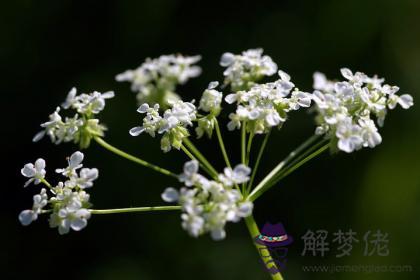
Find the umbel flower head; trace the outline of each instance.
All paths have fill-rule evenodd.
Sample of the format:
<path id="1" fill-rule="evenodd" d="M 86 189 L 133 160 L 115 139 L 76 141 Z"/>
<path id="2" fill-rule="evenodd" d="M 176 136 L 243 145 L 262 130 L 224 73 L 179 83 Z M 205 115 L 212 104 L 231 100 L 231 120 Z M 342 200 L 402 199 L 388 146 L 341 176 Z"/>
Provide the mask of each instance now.
<path id="1" fill-rule="evenodd" d="M 346 80 L 342 81 L 334 82 L 327 80 L 324 74 L 318 72 L 314 74 L 314 86 L 315 90 L 312 96 L 313 101 L 315 102 L 317 114 L 316 120 L 318 125 L 316 129 L 316 134 L 325 134 L 333 143 L 337 143 L 337 148 L 348 153 L 367 147 L 373 148 L 382 142 L 382 138 L 378 131 L 375 121 L 379 126 L 383 126 L 388 110 L 394 109 L 398 103 L 402 108 L 407 109 L 413 105 L 413 97 L 407 93 L 400 96 L 396 95 L 399 90 L 398 86 L 391 86 L 384 83 L 384 79 L 376 77 L 369 77 L 361 72 L 354 73 L 350 70 L 346 68 L 342 68 L 341 73 Z"/>
<path id="2" fill-rule="evenodd" d="M 185 163 L 184 167 L 184 171 L 179 177 L 180 182 L 183 182 L 185 186 L 179 191 L 173 188 L 167 188 L 162 194 L 162 199 L 167 202 L 176 202 L 182 206 L 183 213 L 181 214 L 182 226 L 191 236 L 197 237 L 208 232 L 214 240 L 220 240 L 226 237 L 225 226 L 227 222 L 237 222 L 242 218 L 249 216 L 252 212 L 253 206 L 252 202 L 246 201 L 238 189 L 234 188 L 235 185 L 247 182 L 249 179 L 250 169 L 244 165 L 239 165 L 232 169 L 226 168 L 225 173 L 220 175 L 218 181 L 209 180 L 202 175 L 198 173 L 199 165 L 197 161 L 190 161 Z"/>
<path id="3" fill-rule="evenodd" d="M 24 165 L 24 166 L 21 170 L 21 174 L 30 179 L 25 183 L 24 187 L 27 187 L 30 183 L 34 182 L 34 184 L 39 184 L 44 178 L 46 173 L 45 168 L 46 164 L 44 159 L 40 158 L 36 160 L 34 164 L 30 163 Z"/>
<path id="4" fill-rule="evenodd" d="M 174 101 L 181 99 L 175 92 L 176 86 L 179 84 L 184 84 L 191 78 L 198 77 L 201 73 L 201 68 L 195 64 L 201 59 L 201 56 L 183 56 L 178 54 L 176 55 L 163 55 L 155 59 L 147 58 L 146 61 L 135 70 L 128 70 L 116 76 L 116 80 L 120 82 L 126 81 L 131 82 L 131 90 L 137 93 L 137 99 L 139 104 L 148 103 L 158 103 L 165 109 Z"/>
<path id="5" fill-rule="evenodd" d="M 256 84 L 248 90 L 229 94 L 225 97 L 225 101 L 230 104 L 237 103 L 236 112 L 229 115 L 230 121 L 228 124 L 228 130 L 234 130 L 240 128 L 243 123 L 246 123 L 248 131 L 258 134 L 267 133 L 273 127 L 281 128 L 287 117 L 287 113 L 291 111 L 297 110 L 303 107 L 309 107 L 311 103 L 311 95 L 296 88 L 294 84 L 290 81 L 290 76 L 282 71 L 278 71 L 280 78 L 274 82 L 262 84 Z"/>
<path id="6" fill-rule="evenodd" d="M 165 152 L 170 151 L 172 147 L 179 149 L 181 148 L 183 138 L 190 136 L 186 126 L 193 126 L 192 121 L 196 120 L 196 108 L 194 104 L 189 102 L 183 102 L 181 99 L 176 101 L 170 102 L 171 108 L 164 111 L 163 116 L 159 115 L 159 104 L 155 104 L 154 107 L 150 107 L 147 103 L 142 104 L 137 111 L 142 114 L 146 114 L 146 118 L 144 116 L 142 125 L 133 128 L 128 132 L 133 136 L 137 136 L 144 132 L 155 138 L 156 133 L 162 134 L 161 143 L 161 149 Z"/>
<path id="7" fill-rule="evenodd" d="M 197 119 L 197 125 L 196 129 L 197 138 L 201 138 L 205 133 L 210 138 L 211 138 L 214 128 L 217 116 L 220 114 L 223 95 L 221 91 L 215 90 L 219 84 L 216 80 L 212 82 L 210 82 L 206 90 L 204 91 L 200 100 L 200 104 L 198 108 L 207 114 Z"/>
<path id="8" fill-rule="evenodd" d="M 42 178 L 44 184 L 48 186 L 48 189 L 42 188 L 40 193 L 34 196 L 32 209 L 22 211 L 19 216 L 19 220 L 24 226 L 28 225 L 37 219 L 40 214 L 45 213 L 49 213 L 50 217 L 49 221 L 52 228 L 57 227 L 60 234 L 68 233 L 71 229 L 78 231 L 87 226 L 87 221 L 91 215 L 88 209 L 91 205 L 89 202 L 89 194 L 84 190 L 93 186 L 93 181 L 98 178 L 98 170 L 95 168 L 83 168 L 82 162 L 84 158 L 84 154 L 78 151 L 70 156 L 67 167 L 62 169 L 57 169 L 56 172 L 64 176 L 65 182 L 61 181 L 53 188 L 45 179 L 45 161 L 42 159 L 38 159 L 35 164 L 35 171 L 29 171 L 33 168 L 32 164 L 26 164 L 21 173 L 26 177 L 33 177 L 35 184 L 39 183 Z"/>
<path id="9" fill-rule="evenodd" d="M 277 64 L 268 56 L 263 54 L 263 49 L 259 48 L 257 49 L 250 49 L 246 51 L 243 51 L 241 55 L 236 55 L 229 52 L 223 54 L 220 61 L 220 65 L 226 68 L 223 74 L 225 77 L 224 85 L 230 85 L 232 91 L 245 90 L 249 89 L 251 87 L 265 76 L 270 76 L 276 73 L 277 69 Z"/>
<path id="10" fill-rule="evenodd" d="M 95 91 L 89 94 L 83 93 L 78 96 L 76 88 L 72 88 L 68 94 L 66 100 L 62 103 L 61 107 L 57 107 L 55 111 L 49 117 L 49 121 L 41 124 L 42 130 L 34 136 L 33 141 L 36 142 L 42 139 L 45 135 L 49 136 L 52 142 L 56 144 L 73 141 L 74 143 L 79 144 L 80 148 L 87 148 L 89 145 L 92 138 L 96 136 L 102 137 L 106 128 L 100 124 L 98 119 L 93 117 L 105 108 L 106 99 L 114 98 L 114 92 L 110 91 L 105 93 L 102 93 Z M 72 117 L 67 117 L 63 118 L 60 114 L 61 109 L 72 109 L 77 112 Z"/>

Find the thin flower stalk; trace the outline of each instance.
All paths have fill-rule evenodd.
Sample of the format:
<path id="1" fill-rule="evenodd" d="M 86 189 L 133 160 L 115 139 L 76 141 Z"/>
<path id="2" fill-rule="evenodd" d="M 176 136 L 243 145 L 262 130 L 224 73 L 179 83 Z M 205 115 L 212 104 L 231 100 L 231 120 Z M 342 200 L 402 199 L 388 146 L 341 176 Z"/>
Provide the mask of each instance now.
<path id="1" fill-rule="evenodd" d="M 330 143 L 328 143 L 323 146 L 302 160 L 297 163 L 293 166 L 292 166 L 283 173 L 279 175 L 276 179 L 272 180 L 277 174 L 273 175 L 264 185 L 259 185 L 258 190 L 257 187 L 256 187 L 247 198 L 251 201 L 254 201 L 274 185 L 280 180 L 285 177 L 304 164 L 308 161 L 312 159 L 320 154 L 325 151 L 328 150 Z"/>
<path id="2" fill-rule="evenodd" d="M 218 172 L 215 169 L 208 161 L 203 155 L 188 138 L 184 140 L 184 141 L 186 145 L 190 150 L 196 157 L 197 159 L 203 163 L 203 164 L 209 171 L 212 176 L 217 176 Z"/>
<path id="3" fill-rule="evenodd" d="M 253 185 L 252 185 L 254 181 L 259 165 L 263 154 L 269 138 L 271 133 L 271 131 L 269 131 L 265 136 L 259 150 L 255 164 L 252 171 L 251 178 L 248 184 L 246 192 L 246 195 L 248 195 Z"/>
<path id="4" fill-rule="evenodd" d="M 164 211 L 174 211 L 181 210 L 181 206 L 154 206 L 150 207 L 134 207 L 126 208 L 106 209 L 91 209 L 88 211 L 92 214 L 115 214 L 122 213 L 143 212 Z"/>
<path id="5" fill-rule="evenodd" d="M 228 155 L 226 151 L 224 143 L 220 129 L 217 119 L 215 119 L 215 126 L 216 134 L 218 139 L 219 145 L 223 155 L 223 157 L 227 166 L 231 168 L 231 166 Z"/>
<path id="6" fill-rule="evenodd" d="M 315 135 L 313 136 L 312 136 L 303 143 L 297 148 L 288 155 L 288 157 L 279 163 L 261 182 L 254 188 L 249 197 L 252 197 L 258 192 L 282 169 L 292 160 L 300 153 L 318 139 L 320 136 Z"/>
<path id="7" fill-rule="evenodd" d="M 151 169 L 164 175 L 169 176 L 174 178 L 178 178 L 176 174 L 168 170 L 155 165 L 148 162 L 139 158 L 129 154 L 111 145 L 101 138 L 99 137 L 94 137 L 94 140 L 100 145 L 104 148 L 114 153 L 115 154 L 134 162 Z"/>

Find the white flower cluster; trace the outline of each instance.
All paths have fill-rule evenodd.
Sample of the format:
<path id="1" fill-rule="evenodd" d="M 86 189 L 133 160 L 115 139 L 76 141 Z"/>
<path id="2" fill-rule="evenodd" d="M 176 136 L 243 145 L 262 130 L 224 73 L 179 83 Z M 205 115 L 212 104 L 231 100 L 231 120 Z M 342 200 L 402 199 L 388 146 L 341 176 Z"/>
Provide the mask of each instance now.
<path id="1" fill-rule="evenodd" d="M 140 104 L 145 103 L 159 103 L 165 106 L 170 105 L 166 102 L 171 101 L 178 100 L 179 96 L 175 93 L 175 89 L 178 84 L 184 84 L 191 78 L 198 77 L 201 73 L 201 68 L 195 65 L 201 58 L 201 56 L 164 55 L 154 59 L 149 58 L 140 66 L 134 70 L 128 70 L 116 76 L 116 80 L 120 82 L 125 81 L 131 82 L 131 90 L 138 93 L 137 98 Z"/>
<path id="2" fill-rule="evenodd" d="M 328 81 L 324 74 L 318 72 L 314 74 L 314 92 L 312 98 L 316 105 L 317 115 L 316 119 L 318 126 L 316 130 L 316 134 L 325 134 L 334 141 L 336 141 L 338 149 L 349 153 L 364 147 L 370 147 L 372 148 L 381 143 L 382 138 L 372 117 L 376 117 L 377 122 L 379 126 L 383 126 L 387 111 L 395 108 L 397 104 L 406 109 L 410 108 L 413 104 L 413 99 L 411 95 L 406 94 L 399 96 L 395 94 L 400 89 L 396 86 L 391 86 L 387 84 L 383 84 L 384 80 L 377 77 L 369 77 L 363 73 L 357 72 L 353 74 L 352 71 L 346 68 L 342 68 L 341 73 L 346 80 L 337 82 Z"/>
<path id="3" fill-rule="evenodd" d="M 232 91 L 245 90 L 249 89 L 256 82 L 265 76 L 270 76 L 276 73 L 277 69 L 277 66 L 269 56 L 263 54 L 263 49 L 259 48 L 257 49 L 250 49 L 246 51 L 243 51 L 241 55 L 237 55 L 228 52 L 223 54 L 220 61 L 220 65 L 223 67 L 227 67 L 224 72 L 225 80 L 225 84 L 230 84 Z"/>
<path id="4" fill-rule="evenodd" d="M 161 149 L 165 152 L 170 151 L 172 147 L 179 149 L 181 148 L 183 138 L 188 137 L 189 133 L 187 127 L 193 125 L 192 123 L 196 118 L 196 108 L 194 104 L 189 102 L 184 102 L 181 100 L 170 102 L 171 108 L 164 111 L 163 116 L 159 115 L 159 104 L 155 104 L 154 107 L 150 107 L 147 103 L 142 104 L 138 109 L 138 112 L 146 115 L 143 120 L 143 125 L 130 129 L 129 133 L 133 136 L 137 136 L 144 132 L 155 138 L 156 133 L 163 134 L 161 141 Z"/>
<path id="5" fill-rule="evenodd" d="M 61 169 L 57 169 L 56 172 L 62 174 L 67 180 L 63 182 L 59 182 L 54 188 L 47 183 L 44 178 L 46 173 L 45 168 L 45 161 L 39 158 L 34 165 L 30 163 L 25 165 L 21 172 L 23 176 L 30 178 L 28 182 L 26 182 L 25 186 L 34 181 L 35 185 L 43 181 L 49 188 L 51 197 L 49 197 L 46 189 L 42 188 L 40 194 L 33 196 L 33 205 L 32 209 L 22 211 L 19 216 L 20 223 L 25 226 L 36 220 L 41 213 L 50 213 L 50 227 L 54 228 L 57 227 L 60 234 L 68 233 L 72 229 L 76 231 L 81 231 L 87 225 L 87 221 L 90 217 L 90 211 L 86 208 L 90 208 L 89 194 L 84 190 L 93 186 L 93 181 L 98 178 L 98 170 L 95 168 L 83 168 L 82 162 L 84 157 L 83 153 L 77 151 L 71 155 L 68 161 L 68 167 Z M 44 210 L 47 205 L 50 205 L 50 209 Z"/>
<path id="6" fill-rule="evenodd" d="M 236 166 L 233 170 L 229 168 L 225 168 L 225 172 L 219 176 L 219 181 L 208 180 L 198 172 L 199 165 L 197 161 L 190 161 L 185 163 L 183 173 L 179 176 L 179 180 L 184 183 L 185 187 L 182 187 L 179 191 L 173 188 L 167 188 L 162 195 L 162 199 L 167 202 L 176 202 L 182 206 L 182 227 L 192 236 L 197 237 L 205 233 L 210 232 L 211 236 L 214 240 L 220 240 L 226 237 L 225 226 L 227 222 L 237 222 L 242 218 L 249 216 L 252 212 L 253 206 L 252 202 L 244 201 L 241 193 L 233 186 L 249 181 L 250 170 L 247 166 L 241 165 Z"/>
<path id="7" fill-rule="evenodd" d="M 197 137 L 200 138 L 206 133 L 210 139 L 214 129 L 216 118 L 219 114 L 221 110 L 221 106 L 223 94 L 215 88 L 220 84 L 216 81 L 212 81 L 208 86 L 206 90 L 204 91 L 200 100 L 200 104 L 198 108 L 207 113 L 208 114 L 196 120 L 198 125 L 196 128 Z"/>
<path id="8" fill-rule="evenodd" d="M 241 127 L 241 122 L 246 121 L 248 130 L 257 134 L 267 133 L 271 128 L 276 126 L 280 128 L 287 118 L 287 113 L 294 110 L 297 110 L 302 107 L 309 107 L 311 103 L 311 94 L 304 92 L 298 90 L 290 80 L 290 76 L 282 71 L 278 71 L 280 78 L 274 82 L 263 84 L 256 84 L 248 90 L 229 94 L 225 97 L 225 101 L 230 104 L 237 103 L 236 112 L 229 115 L 231 120 L 228 124 L 228 130 L 234 130 Z"/>
<path id="9" fill-rule="evenodd" d="M 78 96 L 76 88 L 72 88 L 69 93 L 64 103 L 59 107 L 49 116 L 49 121 L 41 124 L 42 130 L 34 136 L 33 141 L 36 142 L 42 139 L 45 135 L 49 136 L 52 142 L 56 144 L 73 141 L 79 144 L 81 148 L 86 148 L 89 146 L 91 138 L 95 136 L 103 136 L 105 127 L 99 123 L 99 120 L 92 117 L 101 112 L 105 106 L 105 100 L 114 97 L 113 91 L 102 93 L 95 91 L 89 94 L 82 93 Z M 60 114 L 61 108 L 66 109 L 74 109 L 77 113 L 72 117 L 67 117 L 63 118 Z"/>

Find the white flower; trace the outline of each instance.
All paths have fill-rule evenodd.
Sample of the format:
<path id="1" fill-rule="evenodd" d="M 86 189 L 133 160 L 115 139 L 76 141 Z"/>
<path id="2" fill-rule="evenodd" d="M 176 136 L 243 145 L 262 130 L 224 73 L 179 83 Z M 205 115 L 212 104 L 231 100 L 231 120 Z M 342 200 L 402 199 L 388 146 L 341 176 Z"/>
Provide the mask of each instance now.
<path id="1" fill-rule="evenodd" d="M 40 194 L 34 195 L 33 198 L 33 206 L 31 210 L 25 210 L 20 213 L 19 217 L 19 221 L 20 221 L 22 225 L 26 226 L 33 222 L 33 221 L 37 220 L 38 216 L 41 212 L 44 207 L 48 204 L 48 197 L 46 193 L 46 189 L 42 188 Z"/>
<path id="2" fill-rule="evenodd" d="M 235 55 L 231 53 L 224 53 L 221 58 L 220 63 L 221 67 L 227 67 L 223 74 L 225 77 L 225 84 L 230 84 L 232 89 L 235 91 L 242 89 L 247 89 L 264 76 L 270 76 L 276 73 L 277 69 L 277 66 L 268 55 L 262 55 L 264 49 L 251 49 L 246 51 L 245 51 L 240 55 Z"/>
<path id="3" fill-rule="evenodd" d="M 105 99 L 109 99 L 115 96 L 114 92 L 110 91 L 109 92 L 101 93 L 97 91 L 87 94 L 83 93 L 77 96 L 77 90 L 73 87 L 70 91 L 65 101 L 61 106 L 65 109 L 74 108 L 79 114 L 97 114 L 102 111 L 105 107 Z"/>
<path id="4" fill-rule="evenodd" d="M 189 136 L 189 133 L 186 127 L 193 125 L 192 121 L 196 120 L 196 106 L 191 102 L 183 102 L 182 100 L 178 100 L 170 103 L 172 108 L 166 110 L 161 117 L 158 111 L 159 105 L 157 104 L 151 109 L 147 103 L 141 105 L 137 111 L 140 113 L 146 113 L 146 117 L 143 120 L 143 125 L 132 128 L 129 132 L 132 136 L 137 136 L 144 132 L 146 132 L 153 137 L 155 136 L 156 132 L 163 135 L 161 139 L 161 148 L 164 152 L 168 152 L 173 147 L 179 150 L 180 149 L 184 138 Z"/>
<path id="5" fill-rule="evenodd" d="M 379 135 L 378 130 L 375 124 L 372 120 L 368 119 L 360 119 L 359 122 L 358 122 L 361 128 L 361 135 L 364 141 L 364 146 L 368 146 L 372 148 L 378 145 L 382 142 L 382 138 L 380 134 Z"/>
<path id="6" fill-rule="evenodd" d="M 220 181 L 225 185 L 230 186 L 234 184 L 241 184 L 246 182 L 250 179 L 248 175 L 252 172 L 250 168 L 243 164 L 239 164 L 233 170 L 227 166 L 224 170 L 224 174 L 220 174 L 219 177 Z"/>
<path id="7" fill-rule="evenodd" d="M 149 107 L 148 103 L 144 103 L 138 108 L 137 112 L 142 113 L 146 113 L 146 117 L 143 120 L 143 125 L 132 128 L 129 132 L 131 136 L 137 136 L 144 132 L 148 133 L 150 136 L 155 137 L 155 133 L 158 129 L 162 118 L 159 114 L 159 104 L 155 104 L 153 108 Z"/>
<path id="8" fill-rule="evenodd" d="M 253 206 L 252 202 L 244 201 L 240 192 L 236 189 L 232 188 L 233 183 L 241 183 L 247 181 L 250 172 L 249 168 L 243 165 L 239 165 L 232 170 L 228 168 L 224 169 L 226 174 L 222 175 L 220 181 L 207 180 L 205 177 L 198 173 L 198 161 L 190 161 L 184 164 L 184 171 L 179 177 L 180 181 L 186 185 L 178 191 L 173 188 L 167 188 L 161 195 L 163 200 L 167 202 L 178 202 L 182 207 L 182 212 L 181 216 L 182 222 L 182 226 L 191 236 L 196 237 L 205 233 L 210 233 L 213 240 L 220 240 L 226 237 L 225 226 L 227 222 L 237 222 L 242 218 L 249 216 L 252 212 Z"/>
<path id="9" fill-rule="evenodd" d="M 58 172 L 69 178 L 64 182 L 59 182 L 55 187 L 51 187 L 50 192 L 52 195 L 49 199 L 46 189 L 42 189 L 40 194 L 33 196 L 33 206 L 31 210 L 25 210 L 20 213 L 19 218 L 20 222 L 24 225 L 28 225 L 33 221 L 37 219 L 39 214 L 51 212 L 50 219 L 50 227 L 58 227 L 59 233 L 62 234 L 68 233 L 70 229 L 77 231 L 81 230 L 87 225 L 87 221 L 90 217 L 91 213 L 88 209 L 91 204 L 89 203 L 90 195 L 84 189 L 89 188 L 93 186 L 93 181 L 98 178 L 98 170 L 95 168 L 82 168 L 79 173 L 76 171 L 82 167 L 83 155 L 81 152 L 75 152 L 70 157 L 68 161 L 68 167 L 61 169 L 57 169 Z M 38 160 L 34 166 L 26 165 L 22 170 L 22 174 L 31 175 L 38 178 L 45 176 L 45 171 L 42 171 L 45 166 L 45 162 Z M 42 211 L 49 203 L 50 209 Z"/>
<path id="10" fill-rule="evenodd" d="M 184 126 L 188 125 L 192 126 L 192 121 L 196 119 L 196 108 L 194 104 L 190 102 L 184 102 L 181 100 L 179 100 L 172 103 L 172 108 L 165 111 L 164 115 L 164 119 L 176 118 L 177 122 Z"/>
<path id="11" fill-rule="evenodd" d="M 67 96 L 65 101 L 63 102 L 61 106 L 65 109 L 68 109 L 74 105 L 77 101 L 76 94 L 77 96 L 77 90 L 74 86 L 69 92 Z"/>
<path id="12" fill-rule="evenodd" d="M 218 82 L 211 82 L 208 87 L 203 93 L 201 98 L 200 101 L 199 109 L 200 109 L 206 112 L 210 112 L 214 114 L 214 115 L 218 115 L 221 109 L 222 96 L 223 96 L 222 92 L 220 92 L 214 89 L 218 84 Z"/>
<path id="13" fill-rule="evenodd" d="M 360 85 L 365 82 L 368 77 L 363 73 L 359 72 L 356 72 L 354 75 L 351 70 L 347 68 L 341 68 L 340 70 L 342 75 L 348 80 L 352 83 L 356 85 Z"/>
<path id="14" fill-rule="evenodd" d="M 227 125 L 228 130 L 232 131 L 241 127 L 241 119 L 239 115 L 234 113 L 230 113 L 229 115 L 230 121 Z"/>
<path id="15" fill-rule="evenodd" d="M 383 92 L 388 95 L 388 108 L 390 109 L 394 109 L 398 103 L 403 109 L 407 109 L 414 105 L 413 98 L 410 94 L 406 94 L 399 96 L 394 93 L 399 92 L 399 88 L 395 86 L 394 87 L 388 86 L 390 85 L 385 85 L 382 89 Z"/>
<path id="16" fill-rule="evenodd" d="M 66 234 L 72 229 L 75 231 L 79 231 L 87 226 L 87 221 L 91 215 L 89 210 L 82 208 L 78 209 L 70 208 L 64 208 L 53 214 L 50 219 L 50 227 L 58 227 L 59 234 Z"/>
<path id="17" fill-rule="evenodd" d="M 405 94 L 401 96 L 395 95 L 399 90 L 398 86 L 383 85 L 384 79 L 376 77 L 369 77 L 363 73 L 357 71 L 354 75 L 350 69 L 342 68 L 341 73 L 348 81 L 340 81 L 336 82 L 328 81 L 324 75 L 320 73 L 314 74 L 314 86 L 315 90 L 311 98 L 315 102 L 318 115 L 316 119 L 318 124 L 316 131 L 317 135 L 326 134 L 327 138 L 333 139 L 337 139 L 338 148 L 346 152 L 351 152 L 359 149 L 362 147 L 374 147 L 378 145 L 382 142 L 382 138 L 378 130 L 372 117 L 376 117 L 376 121 L 380 127 L 383 125 L 388 109 L 394 109 L 398 103 L 406 110 L 413 105 L 413 99 L 411 95 Z"/>
<path id="18" fill-rule="evenodd" d="M 246 91 L 239 91 L 229 94 L 225 97 L 225 101 L 230 104 L 237 103 L 236 112 L 229 115 L 231 120 L 228 124 L 228 129 L 233 130 L 241 127 L 241 122 L 247 122 L 247 130 L 252 130 L 257 134 L 267 133 L 273 127 L 281 128 L 287 118 L 287 114 L 291 111 L 297 110 L 303 107 L 309 107 L 312 99 L 310 94 L 305 92 L 299 91 L 296 87 L 293 91 L 294 85 L 290 80 L 290 76 L 286 73 L 280 70 L 277 75 L 281 78 L 274 82 L 263 84 L 256 84 Z"/>
<path id="19" fill-rule="evenodd" d="M 214 116 L 210 115 L 197 119 L 197 125 L 198 125 L 195 129 L 197 136 L 197 138 L 201 138 L 204 134 L 205 133 L 207 134 L 209 138 L 211 138 L 215 125 L 216 120 Z"/>
<path id="20" fill-rule="evenodd" d="M 324 91 L 329 92 L 334 90 L 334 86 L 335 86 L 334 82 L 329 81 L 324 74 L 319 72 L 315 72 L 313 75 L 313 81 L 314 79 L 313 88 L 316 90 Z"/>
<path id="21" fill-rule="evenodd" d="M 183 214 L 181 215 L 182 221 L 182 227 L 186 230 L 194 237 L 198 237 L 203 231 L 203 227 L 205 222 L 203 218 L 199 216 L 193 215 Z"/>
<path id="22" fill-rule="evenodd" d="M 200 174 L 198 172 L 199 166 L 198 161 L 194 160 L 192 160 L 185 163 L 183 169 L 183 173 L 179 175 L 178 180 L 179 178 L 179 181 L 184 183 L 187 186 L 192 186 L 197 184 L 201 186 L 207 186 L 208 184 L 208 180 Z"/>
<path id="23" fill-rule="evenodd" d="M 68 117 L 62 118 L 60 115 L 60 107 L 57 107 L 55 112 L 49 115 L 49 121 L 41 124 L 43 130 L 39 132 L 33 137 L 33 141 L 36 142 L 42 139 L 45 135 L 49 136 L 52 142 L 56 144 L 59 144 L 63 142 L 75 142 L 82 148 L 87 148 L 89 145 L 92 138 L 96 136 L 102 137 L 106 128 L 100 124 L 98 119 L 94 119 L 93 116 L 103 110 L 105 106 L 105 99 L 112 98 L 115 94 L 112 92 L 100 93 L 95 91 L 94 93 L 77 95 L 76 89 L 72 88 L 62 106 L 65 110 L 71 108 L 78 112 L 72 117 Z"/>
<path id="24" fill-rule="evenodd" d="M 191 78 L 198 77 L 201 73 L 201 67 L 194 65 L 202 58 L 199 56 L 165 55 L 158 58 L 152 59 L 148 58 L 144 63 L 134 70 L 128 70 L 116 76 L 116 80 L 120 82 L 126 81 L 131 83 L 131 90 L 138 93 L 137 98 L 140 103 L 149 102 L 153 103 L 160 102 L 164 102 L 160 105 L 168 106 L 168 101 L 174 101 L 179 100 L 179 96 L 173 92 L 178 84 L 184 84 Z"/>
<path id="25" fill-rule="evenodd" d="M 45 135 L 46 134 L 50 137 L 52 142 L 56 142 L 56 131 L 59 131 L 63 123 L 62 118 L 59 113 L 60 111 L 60 107 L 57 107 L 55 111 L 51 114 L 49 116 L 49 121 L 42 124 L 41 123 L 41 127 L 45 128 L 45 129 L 39 132 L 34 136 L 32 142 L 36 142 L 42 139 Z M 61 139 L 57 140 L 61 142 Z"/>
<path id="26" fill-rule="evenodd" d="M 97 179 L 99 175 L 99 173 L 98 169 L 94 168 L 82 168 L 79 173 L 79 176 L 76 174 L 70 178 L 67 185 L 74 187 L 77 186 L 81 188 L 82 189 L 89 188 L 93 186 L 93 181 Z"/>
<path id="27" fill-rule="evenodd" d="M 71 155 L 68 161 L 68 167 L 67 167 L 63 169 L 56 169 L 56 172 L 59 173 L 63 174 L 65 176 L 70 178 L 76 176 L 77 176 L 76 170 L 81 168 L 84 166 L 81 164 L 84 158 L 84 154 L 82 152 L 78 151 L 77 151 Z"/>
<path id="28" fill-rule="evenodd" d="M 360 127 L 352 123 L 351 119 L 348 118 L 338 124 L 336 134 L 337 138 L 339 139 L 338 144 L 338 148 L 343 151 L 350 153 L 356 150 L 360 149 L 363 143 L 363 139 L 360 134 L 361 130 Z"/>
<path id="29" fill-rule="evenodd" d="M 34 182 L 34 184 L 38 184 L 40 183 L 42 179 L 44 179 L 46 173 L 45 168 L 46 164 L 44 159 L 40 158 L 36 160 L 34 164 L 30 163 L 24 165 L 24 166 L 21 170 L 21 174 L 26 177 L 30 179 L 25 183 L 24 187 L 27 187 L 30 183 Z"/>

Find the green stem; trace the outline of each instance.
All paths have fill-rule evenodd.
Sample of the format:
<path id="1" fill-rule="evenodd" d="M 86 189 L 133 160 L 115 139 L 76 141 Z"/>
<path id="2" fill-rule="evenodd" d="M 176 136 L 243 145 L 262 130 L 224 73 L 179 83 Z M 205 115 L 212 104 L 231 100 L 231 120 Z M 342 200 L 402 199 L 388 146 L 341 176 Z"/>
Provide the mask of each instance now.
<path id="1" fill-rule="evenodd" d="M 250 191 L 255 178 L 258 167 L 263 154 L 267 143 L 270 135 L 271 133 L 271 129 L 265 136 L 260 148 L 255 165 L 254 165 L 250 180 L 247 187 L 247 193 L 246 191 L 247 195 Z"/>
<path id="2" fill-rule="evenodd" d="M 245 120 L 242 124 L 241 135 L 241 160 L 242 164 L 246 164 L 246 123 Z"/>
<path id="3" fill-rule="evenodd" d="M 268 189 L 287 176 L 303 165 L 310 160 L 314 158 L 329 148 L 329 143 L 323 146 L 311 154 L 295 164 L 290 167 L 286 169 L 273 180 L 268 184 L 267 189 Z"/>
<path id="4" fill-rule="evenodd" d="M 253 242 L 260 256 L 263 263 L 264 263 L 268 262 L 266 257 L 262 257 L 260 252 L 263 250 L 269 254 L 270 254 L 270 258 L 272 259 L 271 255 L 269 251 L 266 246 L 259 244 L 255 242 L 255 237 L 256 237 L 261 234 L 256 223 L 252 215 L 247 217 L 246 216 L 245 220 L 247 227 Z M 283 278 L 280 272 L 278 272 L 274 274 L 270 274 L 272 279 L 275 280 L 283 280 Z M 275 266 L 274 263 L 273 266 Z"/>
<path id="5" fill-rule="evenodd" d="M 197 159 L 185 146 L 181 144 L 181 148 L 188 157 L 192 160 L 194 160 L 198 162 L 200 166 L 200 168 L 202 168 L 208 175 L 213 176 L 210 170 L 205 166 L 198 160 Z"/>
<path id="6" fill-rule="evenodd" d="M 256 193 L 260 192 L 261 189 L 287 164 L 297 156 L 302 150 L 306 149 L 306 147 L 310 146 L 315 140 L 319 138 L 319 136 L 318 135 L 314 135 L 307 140 L 303 143 L 297 148 L 293 151 L 270 172 L 255 188 L 252 192 L 251 191 L 250 197 L 254 197 Z M 251 201 L 255 200 L 255 198 L 252 200 Z"/>
<path id="7" fill-rule="evenodd" d="M 252 143 L 254 137 L 254 133 L 253 130 L 250 134 L 250 135 L 248 139 L 247 149 L 246 154 L 246 165 L 249 165 L 251 149 Z"/>
<path id="8" fill-rule="evenodd" d="M 329 148 L 329 143 L 328 143 L 323 146 L 302 160 L 293 166 L 290 167 L 275 179 L 268 182 L 257 191 L 255 191 L 256 189 L 250 194 L 248 198 L 250 201 L 254 201 L 259 197 L 265 192 L 277 183 L 277 182 L 285 177 L 310 160 L 314 158 Z"/>
<path id="9" fill-rule="evenodd" d="M 52 189 L 52 185 L 44 178 L 41 178 L 40 181 L 49 188 Z"/>
<path id="10" fill-rule="evenodd" d="M 212 176 L 216 178 L 218 177 L 218 173 L 213 167 L 201 153 L 188 138 L 184 138 L 183 141 L 191 152 L 193 153 L 198 160 L 202 162 L 204 166 L 206 166 Z"/>
<path id="11" fill-rule="evenodd" d="M 283 176 L 283 174 L 293 167 L 301 161 L 310 155 L 321 147 L 329 141 L 325 139 L 324 139 L 319 142 L 315 144 L 305 151 L 298 156 L 294 159 L 278 173 L 269 181 L 274 181 Z"/>
<path id="12" fill-rule="evenodd" d="M 127 208 L 107 209 L 89 209 L 90 214 L 112 214 L 121 213 L 140 212 L 161 211 L 165 211 L 180 210 L 182 206 L 155 206 L 151 207 L 137 207 Z"/>
<path id="13" fill-rule="evenodd" d="M 94 140 L 100 145 L 104 148 L 122 157 L 134 162 L 151 169 L 162 174 L 176 178 L 178 178 L 178 176 L 174 173 L 170 171 L 155 165 L 136 157 L 125 152 L 109 144 L 99 137 L 94 137 Z"/>
<path id="14" fill-rule="evenodd" d="M 183 145 L 181 143 L 181 148 L 188 157 L 192 160 L 197 160 L 194 155 L 192 155 L 190 151 Z M 201 166 L 201 163 L 200 164 Z"/>
<path id="15" fill-rule="evenodd" d="M 227 166 L 227 167 L 231 168 L 231 166 L 228 155 L 227 154 L 224 143 L 221 133 L 220 128 L 218 122 L 216 118 L 214 118 L 216 132 L 219 143 L 224 159 Z"/>

